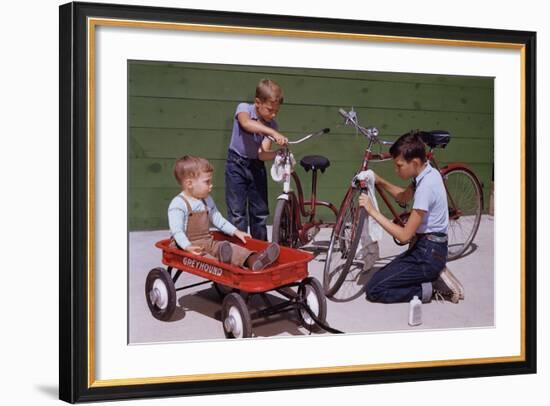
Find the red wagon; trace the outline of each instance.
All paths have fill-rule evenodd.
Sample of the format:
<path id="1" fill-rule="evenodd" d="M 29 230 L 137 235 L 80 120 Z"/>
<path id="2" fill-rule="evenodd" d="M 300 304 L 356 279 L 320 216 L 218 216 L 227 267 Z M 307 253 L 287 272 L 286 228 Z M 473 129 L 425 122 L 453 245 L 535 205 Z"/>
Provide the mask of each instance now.
<path id="1" fill-rule="evenodd" d="M 226 338 L 243 338 L 252 336 L 252 319 L 264 317 L 288 311 L 296 311 L 300 322 L 311 331 L 321 329 L 333 332 L 326 324 L 326 299 L 321 284 L 314 278 L 308 276 L 308 262 L 313 259 L 313 255 L 307 252 L 281 246 L 279 258 L 275 263 L 263 270 L 255 272 L 220 262 L 210 256 L 198 256 L 176 248 L 169 239 L 159 241 L 155 245 L 162 250 L 162 262 L 167 268 L 155 268 L 150 271 L 146 279 L 145 290 L 147 302 L 152 315 L 159 320 L 170 320 L 176 308 L 176 292 L 203 284 L 213 283 L 223 300 L 222 305 L 222 322 Z M 273 305 L 268 305 L 251 314 L 246 303 L 254 293 L 263 295 L 269 291 L 276 291 L 285 297 L 286 301 Z M 259 251 L 265 248 L 268 242 L 250 239 L 244 244 L 239 240 L 214 231 L 213 235 L 216 240 L 228 240 L 254 251 Z M 187 272 L 206 279 L 206 281 L 178 288 L 175 285 L 182 272 Z"/>

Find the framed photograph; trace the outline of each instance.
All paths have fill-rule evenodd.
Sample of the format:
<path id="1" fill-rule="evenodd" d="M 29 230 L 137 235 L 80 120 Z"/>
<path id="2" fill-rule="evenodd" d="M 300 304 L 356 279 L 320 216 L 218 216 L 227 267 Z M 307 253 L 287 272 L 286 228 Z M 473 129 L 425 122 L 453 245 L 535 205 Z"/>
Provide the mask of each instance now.
<path id="1" fill-rule="evenodd" d="M 344 20 L 69 2 L 60 8 L 60 399 L 71 402 L 301 388 L 530 373 L 536 373 L 536 105 L 535 84 L 536 36 L 534 32 Z M 442 265 L 452 275 L 450 295 L 418 285 L 417 302 L 379 296 L 372 287 L 380 272 L 415 246 L 380 230 L 357 204 L 366 168 L 406 190 L 411 182 L 400 178 L 397 158 L 388 152 L 396 140 L 406 133 L 420 137 L 428 150 L 426 168 L 439 170 L 447 199 L 448 232 L 416 234 L 416 238 L 443 239 L 449 249 Z M 371 197 L 380 213 L 405 229 L 411 210 L 377 188 Z M 208 167 L 208 192 L 202 196 L 196 183 L 184 183 L 183 164 L 200 156 Z M 269 134 L 249 131 L 261 148 L 247 149 L 248 141 L 238 142 L 246 118 L 270 128 Z M 206 230 L 212 249 L 200 247 L 200 255 L 189 249 L 199 239 L 181 240 L 180 226 L 186 238 L 197 234 L 198 223 Z M 239 189 L 236 172 L 243 171 L 255 188 Z M 206 216 L 178 217 L 185 210 L 195 213 L 194 205 L 206 205 Z M 229 245 L 234 253 L 246 250 L 238 264 L 221 252 Z M 234 206 L 245 194 L 247 199 L 244 218 Z M 271 242 L 280 243 L 273 259 Z M 239 238 L 238 229 L 252 236 Z"/>

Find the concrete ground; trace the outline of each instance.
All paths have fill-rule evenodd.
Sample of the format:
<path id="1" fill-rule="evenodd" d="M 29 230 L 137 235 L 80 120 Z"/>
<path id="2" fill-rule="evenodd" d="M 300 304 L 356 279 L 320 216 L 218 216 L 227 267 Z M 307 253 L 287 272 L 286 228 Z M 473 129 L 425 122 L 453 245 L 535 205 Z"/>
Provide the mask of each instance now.
<path id="1" fill-rule="evenodd" d="M 422 305 L 422 324 L 413 328 L 408 325 L 408 303 L 392 304 L 378 304 L 367 301 L 364 292 L 365 283 L 374 273 L 406 248 L 397 246 L 386 233 L 380 244 L 380 258 L 371 270 L 365 272 L 360 269 L 353 269 L 334 299 L 327 299 L 327 320 L 329 325 L 347 333 L 428 329 L 439 329 L 493 327 L 494 321 L 494 237 L 493 217 L 487 215 L 482 217 L 479 230 L 469 253 L 463 257 L 447 264 L 464 286 L 466 299 L 457 304 L 433 301 Z M 130 232 L 129 246 L 129 344 L 194 340 L 223 339 L 224 335 L 221 320 L 221 299 L 211 283 L 178 292 L 177 309 L 171 320 L 166 322 L 156 320 L 151 314 L 146 303 L 144 286 L 147 274 L 153 268 L 161 266 L 161 252 L 153 245 L 157 241 L 168 237 L 168 231 Z M 295 312 L 289 312 L 253 321 L 254 336 L 265 337 L 287 335 L 306 335 L 310 332 L 299 325 Z M 310 275 L 322 281 L 324 259 L 331 231 L 326 229 L 319 232 L 314 242 L 304 247 L 317 255 L 309 265 Z M 177 282 L 176 288 L 204 280 L 184 272 Z M 249 309 L 264 305 L 260 296 L 254 296 L 249 303 Z M 268 293 L 269 298 L 275 303 L 282 297 L 276 293 Z"/>

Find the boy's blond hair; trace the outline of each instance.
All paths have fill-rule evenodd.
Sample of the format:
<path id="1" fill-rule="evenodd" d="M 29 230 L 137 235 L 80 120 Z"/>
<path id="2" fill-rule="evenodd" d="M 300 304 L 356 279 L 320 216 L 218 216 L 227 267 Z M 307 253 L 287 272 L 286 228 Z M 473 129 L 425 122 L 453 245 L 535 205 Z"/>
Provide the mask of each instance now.
<path id="1" fill-rule="evenodd" d="M 174 175 L 179 185 L 181 185 L 184 180 L 189 178 L 193 179 L 197 177 L 202 173 L 210 173 L 214 171 L 213 167 L 208 160 L 200 157 L 185 155 L 177 160 L 174 167 Z"/>
<path id="2" fill-rule="evenodd" d="M 256 88 L 256 98 L 263 102 L 276 102 L 282 104 L 284 99 L 283 95 L 283 91 L 281 87 L 274 81 L 269 79 L 261 79 Z"/>

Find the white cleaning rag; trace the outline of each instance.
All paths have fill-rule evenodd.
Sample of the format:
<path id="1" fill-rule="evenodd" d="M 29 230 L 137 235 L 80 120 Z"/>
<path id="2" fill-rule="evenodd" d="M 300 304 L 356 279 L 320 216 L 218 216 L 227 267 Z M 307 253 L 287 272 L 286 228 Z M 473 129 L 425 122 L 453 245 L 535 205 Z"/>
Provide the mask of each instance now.
<path id="1" fill-rule="evenodd" d="M 373 218 L 367 215 L 367 217 L 363 227 L 361 238 L 357 249 L 355 258 L 364 261 L 364 270 L 370 269 L 379 258 L 379 246 L 378 241 L 382 239 L 383 234 L 383 230 L 379 223 Z M 375 193 L 375 176 L 373 170 L 366 170 L 368 171 L 363 171 L 356 175 L 356 178 L 360 180 L 366 181 L 368 189 L 368 195 L 371 199 L 375 208 L 378 210 L 378 205 Z"/>
<path id="2" fill-rule="evenodd" d="M 274 181 L 279 183 L 284 181 L 285 166 L 284 162 L 284 158 L 281 152 L 279 154 L 279 150 L 273 161 L 270 172 L 271 176 Z M 296 162 L 292 153 L 290 153 L 291 173 L 296 163 Z"/>

